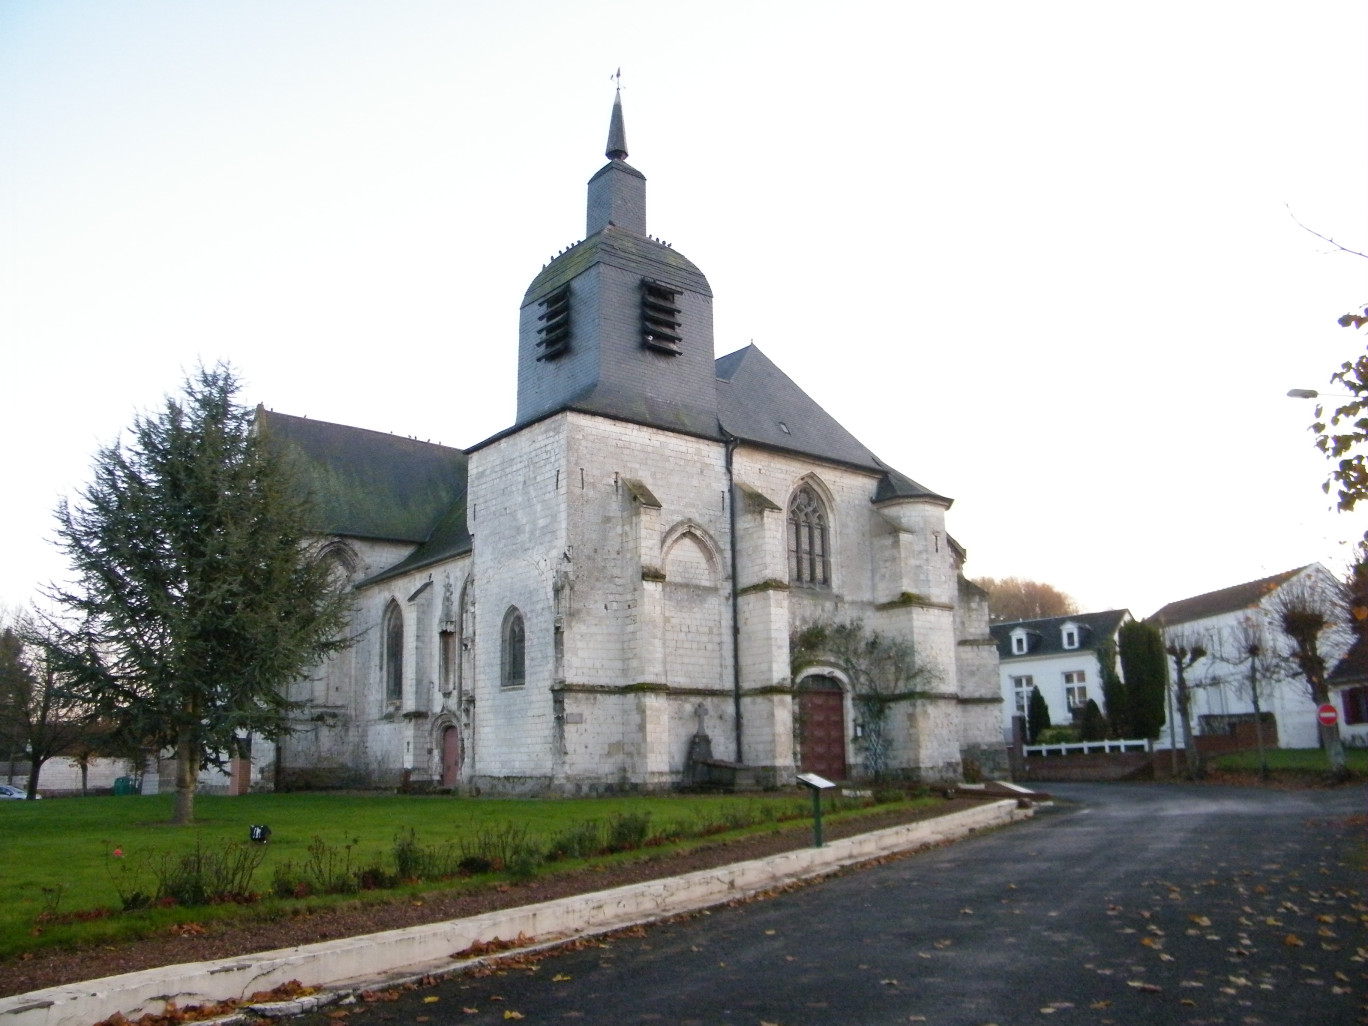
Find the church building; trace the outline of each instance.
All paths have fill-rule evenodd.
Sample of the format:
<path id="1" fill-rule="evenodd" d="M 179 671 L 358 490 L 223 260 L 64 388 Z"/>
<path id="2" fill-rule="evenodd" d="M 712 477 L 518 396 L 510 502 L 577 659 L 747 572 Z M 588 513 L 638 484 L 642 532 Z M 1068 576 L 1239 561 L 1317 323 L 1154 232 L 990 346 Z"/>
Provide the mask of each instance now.
<path id="1" fill-rule="evenodd" d="M 720 769 L 742 786 L 786 785 L 803 769 L 837 780 L 860 778 L 865 758 L 857 704 L 839 667 L 791 664 L 791 633 L 815 622 L 855 622 L 910 643 L 933 682 L 889 698 L 887 765 L 900 777 L 931 782 L 1006 775 L 997 651 L 988 629 L 986 596 L 961 575 L 965 552 L 946 531 L 950 500 L 886 465 L 811 399 L 754 345 L 715 358 L 711 288 L 699 267 L 647 233 L 645 176 L 629 164 L 620 96 L 612 107 L 606 163 L 589 181 L 585 238 L 545 266 L 525 292 L 519 318 L 516 424 L 465 450 L 259 409 L 256 428 L 288 454 L 313 496 L 324 555 L 353 588 L 353 645 L 294 686 L 295 728 L 274 750 L 276 787 L 410 784 L 477 792 L 576 794 L 678 788 Z"/>

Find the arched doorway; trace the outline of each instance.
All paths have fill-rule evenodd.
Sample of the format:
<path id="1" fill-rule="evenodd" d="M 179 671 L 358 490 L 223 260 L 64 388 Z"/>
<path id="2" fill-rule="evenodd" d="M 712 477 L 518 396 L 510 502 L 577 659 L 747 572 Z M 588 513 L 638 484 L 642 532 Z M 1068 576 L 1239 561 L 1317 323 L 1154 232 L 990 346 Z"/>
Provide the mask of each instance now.
<path id="1" fill-rule="evenodd" d="M 452 788 L 458 785 L 463 752 L 459 729 L 454 724 L 443 729 L 441 740 L 442 763 L 441 776 L 441 787 Z"/>
<path id="2" fill-rule="evenodd" d="M 806 677 L 799 683 L 797 694 L 801 771 L 817 774 L 833 781 L 846 780 L 845 746 L 846 742 L 846 728 L 844 710 L 844 695 L 838 682 L 829 676 Z"/>

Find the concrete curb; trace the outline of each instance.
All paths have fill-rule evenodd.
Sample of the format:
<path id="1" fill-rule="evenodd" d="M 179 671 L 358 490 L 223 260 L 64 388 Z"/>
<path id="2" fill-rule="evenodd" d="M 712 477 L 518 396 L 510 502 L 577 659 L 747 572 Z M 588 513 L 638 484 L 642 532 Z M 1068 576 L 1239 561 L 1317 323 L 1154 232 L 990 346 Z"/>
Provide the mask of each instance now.
<path id="1" fill-rule="evenodd" d="M 822 875 L 892 853 L 958 839 L 978 830 L 1004 825 L 1033 815 L 1015 800 L 1004 800 L 929 820 L 833 841 L 821 848 L 808 848 L 709 870 L 455 920 L 214 961 L 169 966 L 41 990 L 0 999 L 0 1026 L 89 1026 L 118 1012 L 132 1019 L 146 1012 L 160 1013 L 169 1000 L 181 1007 L 244 998 L 295 980 L 312 987 L 355 990 L 457 969 L 480 960 L 453 962 L 452 954 L 481 941 L 526 937 L 529 947 L 544 948 L 581 936 L 603 933 L 741 899 L 778 886 Z"/>

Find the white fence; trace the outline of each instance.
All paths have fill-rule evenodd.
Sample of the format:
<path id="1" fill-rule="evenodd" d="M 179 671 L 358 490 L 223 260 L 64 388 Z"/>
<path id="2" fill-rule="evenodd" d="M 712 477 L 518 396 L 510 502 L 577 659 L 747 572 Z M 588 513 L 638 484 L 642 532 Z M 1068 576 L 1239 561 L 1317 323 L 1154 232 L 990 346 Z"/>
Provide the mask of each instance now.
<path id="1" fill-rule="evenodd" d="M 1034 756 L 1065 755 L 1124 752 L 1150 752 L 1150 742 L 1143 739 L 1128 739 L 1126 740 L 1112 740 L 1064 743 L 1043 745 L 1028 745 L 1023 747 L 1023 755 L 1028 758 Z"/>

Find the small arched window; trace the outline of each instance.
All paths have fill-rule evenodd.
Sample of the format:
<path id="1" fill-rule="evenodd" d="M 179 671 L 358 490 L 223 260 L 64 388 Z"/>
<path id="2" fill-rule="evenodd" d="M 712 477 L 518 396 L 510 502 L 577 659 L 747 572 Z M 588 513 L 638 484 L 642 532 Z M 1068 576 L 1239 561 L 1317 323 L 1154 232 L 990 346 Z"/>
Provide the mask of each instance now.
<path id="1" fill-rule="evenodd" d="M 525 665 L 526 659 L 526 636 L 523 615 L 514 607 L 505 615 L 502 652 L 502 685 L 506 687 L 523 686 L 526 681 Z"/>
<path id="2" fill-rule="evenodd" d="M 805 484 L 794 495 L 788 510 L 789 558 L 790 581 L 795 584 L 810 587 L 830 588 L 829 523 L 826 511 L 815 491 Z"/>
<path id="3" fill-rule="evenodd" d="M 402 613 L 397 603 L 391 601 L 386 611 L 383 626 L 384 649 L 383 654 L 383 666 L 386 700 L 394 702 L 402 700 L 403 686 L 403 664 L 404 630 Z"/>

